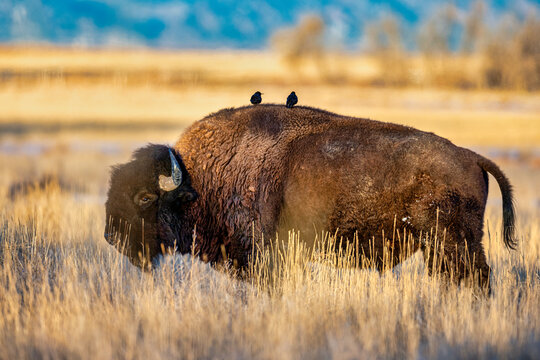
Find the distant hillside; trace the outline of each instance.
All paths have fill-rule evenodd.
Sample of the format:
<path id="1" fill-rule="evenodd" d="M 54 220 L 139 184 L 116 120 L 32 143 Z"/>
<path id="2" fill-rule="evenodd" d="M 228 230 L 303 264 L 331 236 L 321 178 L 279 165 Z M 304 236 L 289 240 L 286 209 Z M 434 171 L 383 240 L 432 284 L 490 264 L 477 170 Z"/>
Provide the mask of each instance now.
<path id="1" fill-rule="evenodd" d="M 103 1 L 87 0 L 0 0 L 0 42 L 40 42 L 86 46 L 147 46 L 165 48 L 263 48 L 268 46 L 268 39 L 275 30 L 294 24 L 303 14 L 314 13 L 322 16 L 327 26 L 327 37 L 329 42 L 341 44 L 347 48 L 357 48 L 365 23 L 376 19 L 387 13 L 394 13 L 406 28 L 413 29 L 447 1 L 397 0 L 384 1 L 376 0 L 261 1 L 247 0 L 212 0 L 190 1 L 156 0 L 107 0 Z M 507 12 L 515 14 L 518 19 L 539 13 L 539 2 L 535 0 L 494 0 L 485 2 L 489 8 L 488 19 Z M 460 12 L 466 13 L 472 1 L 456 0 L 452 2 Z"/>

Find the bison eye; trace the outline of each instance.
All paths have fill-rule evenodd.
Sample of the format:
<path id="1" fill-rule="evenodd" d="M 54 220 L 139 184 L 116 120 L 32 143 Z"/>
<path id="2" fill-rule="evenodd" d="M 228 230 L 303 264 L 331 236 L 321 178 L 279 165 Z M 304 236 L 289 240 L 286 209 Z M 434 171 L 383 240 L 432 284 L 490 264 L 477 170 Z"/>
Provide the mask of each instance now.
<path id="1" fill-rule="evenodd" d="M 142 207 L 144 207 L 150 204 L 155 201 L 158 197 L 156 194 L 150 193 L 144 190 L 136 194 L 134 198 L 134 202 L 138 205 Z"/>

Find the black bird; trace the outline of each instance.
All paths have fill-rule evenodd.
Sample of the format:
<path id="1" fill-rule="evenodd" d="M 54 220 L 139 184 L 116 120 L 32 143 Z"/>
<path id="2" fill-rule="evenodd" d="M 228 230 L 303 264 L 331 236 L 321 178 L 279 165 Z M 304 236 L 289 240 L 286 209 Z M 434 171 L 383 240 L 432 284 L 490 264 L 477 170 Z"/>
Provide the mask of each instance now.
<path id="1" fill-rule="evenodd" d="M 287 108 L 292 108 L 296 103 L 297 105 L 298 99 L 294 91 L 293 90 L 287 98 L 286 105 Z"/>
<path id="2" fill-rule="evenodd" d="M 262 96 L 261 98 L 262 93 L 260 91 L 256 91 L 252 96 L 250 100 L 251 104 L 256 105 L 256 104 L 260 104 L 262 100 Z"/>

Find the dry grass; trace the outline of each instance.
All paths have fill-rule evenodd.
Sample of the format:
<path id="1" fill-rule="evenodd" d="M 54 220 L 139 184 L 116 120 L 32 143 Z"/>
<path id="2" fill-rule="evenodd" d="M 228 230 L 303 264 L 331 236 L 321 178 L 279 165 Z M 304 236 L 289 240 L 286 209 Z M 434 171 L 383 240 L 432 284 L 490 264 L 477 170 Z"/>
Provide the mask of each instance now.
<path id="1" fill-rule="evenodd" d="M 512 253 L 503 248 L 499 233 L 500 213 L 498 206 L 489 212 L 490 237 L 486 239 L 494 289 L 493 297 L 479 297 L 468 287 L 444 286 L 438 277 L 428 277 L 419 254 L 397 270 L 382 273 L 331 266 L 332 258 L 315 263 L 296 242 L 283 253 L 269 252 L 261 256 L 265 263 L 278 263 L 274 268 L 256 267 L 254 279 L 242 283 L 188 256 L 171 258 L 153 274 L 142 274 L 102 240 L 103 221 L 102 205 L 78 201 L 76 197 L 52 186 L 45 191 L 37 191 L 12 202 L 2 200 L 0 218 L 2 223 L 0 257 L 0 344 L 3 358 L 214 358 L 416 358 L 421 357 L 462 358 L 521 357 L 536 358 L 540 349 L 540 261 L 538 210 L 528 213 L 519 229 L 522 239 L 519 251 Z"/>
<path id="2" fill-rule="evenodd" d="M 109 75 L 92 80 L 78 77 L 9 78 L 0 85 L 0 169 L 0 359 L 29 358 L 333 358 L 539 358 L 540 352 L 540 165 L 538 147 L 540 143 L 540 104 L 536 93 L 482 92 L 458 92 L 449 90 L 381 89 L 294 80 L 283 77 L 270 61 L 261 81 L 253 71 L 257 56 L 222 55 L 218 77 L 239 80 L 230 82 L 199 80 L 182 83 L 160 82 L 141 69 L 163 66 L 163 73 L 182 73 L 185 68 L 216 69 L 215 54 L 165 54 L 143 53 L 128 60 L 124 53 L 108 54 L 74 53 L 52 50 L 35 61 L 36 50 L 9 54 L 5 48 L 0 57 L 0 68 L 41 70 L 53 67 L 83 73 L 85 68 L 102 74 L 104 66 L 114 68 L 125 79 L 116 81 Z M 460 145 L 474 146 L 489 157 L 501 148 L 507 149 L 494 160 L 501 165 L 515 187 L 518 209 L 519 250 L 511 253 L 503 247 L 500 233 L 501 211 L 499 190 L 492 184 L 488 203 L 485 242 L 489 263 L 493 268 L 493 296 L 483 298 L 467 287 L 447 286 L 439 278 L 427 276 L 420 253 L 394 271 L 353 270 L 345 266 L 331 266 L 333 253 L 316 261 L 295 242 L 285 253 L 263 253 L 251 279 L 243 283 L 188 256 L 167 257 L 155 273 L 141 274 L 103 240 L 104 218 L 103 203 L 106 190 L 109 165 L 127 160 L 132 149 L 147 141 L 174 143 L 182 128 L 210 112 L 226 106 L 244 105 L 255 88 L 265 92 L 264 102 L 282 102 L 294 85 L 302 104 L 313 104 L 337 112 L 407 124 L 448 137 Z M 11 199 L 8 195 L 10 185 L 23 180 L 40 178 L 44 173 L 58 177 L 63 185 L 34 190 Z"/>

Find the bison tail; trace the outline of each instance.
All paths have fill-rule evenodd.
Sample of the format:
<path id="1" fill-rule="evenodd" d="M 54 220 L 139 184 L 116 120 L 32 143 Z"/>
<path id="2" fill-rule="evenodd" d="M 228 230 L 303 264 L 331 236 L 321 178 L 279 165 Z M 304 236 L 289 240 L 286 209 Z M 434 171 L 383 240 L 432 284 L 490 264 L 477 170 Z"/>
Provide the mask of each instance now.
<path id="1" fill-rule="evenodd" d="M 515 236 L 515 212 L 512 191 L 512 187 L 508 179 L 496 164 L 485 158 L 480 158 L 477 163 L 485 171 L 494 176 L 498 183 L 502 194 L 503 216 L 503 240 L 507 248 L 515 250 L 517 243 Z"/>

